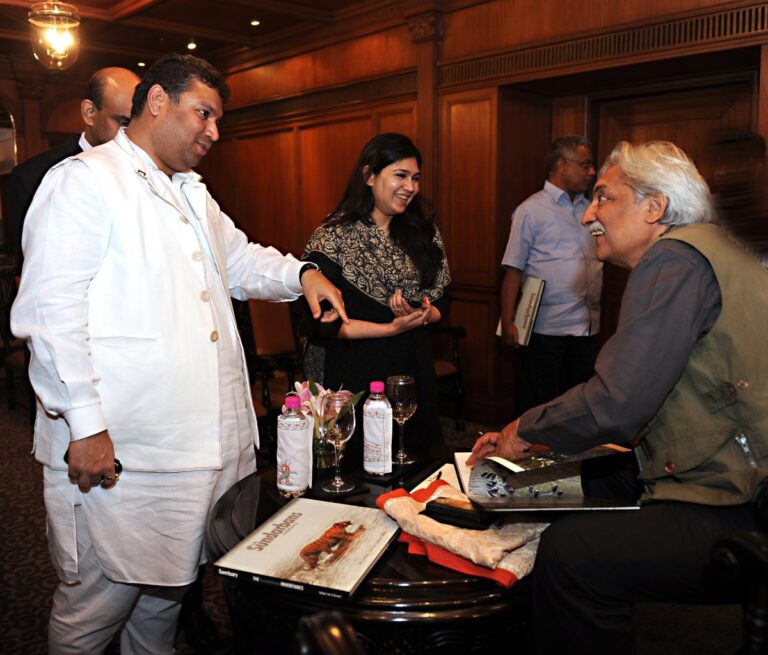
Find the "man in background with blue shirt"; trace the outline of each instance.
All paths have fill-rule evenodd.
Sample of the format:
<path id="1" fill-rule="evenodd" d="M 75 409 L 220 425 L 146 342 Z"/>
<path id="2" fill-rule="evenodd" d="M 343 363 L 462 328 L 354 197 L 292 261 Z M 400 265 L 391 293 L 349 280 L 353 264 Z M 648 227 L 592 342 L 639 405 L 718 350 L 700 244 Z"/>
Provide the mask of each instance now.
<path id="1" fill-rule="evenodd" d="M 524 201 L 513 214 L 509 239 L 502 263 L 506 271 L 501 293 L 502 315 L 502 340 L 516 348 L 519 342 L 514 320 L 522 278 L 528 275 L 546 282 L 536 323 L 528 346 L 518 349 L 517 414 L 548 401 L 591 376 L 598 348 L 596 337 L 599 327 L 599 306 L 602 283 L 602 263 L 596 259 L 594 240 L 580 222 L 589 202 L 586 196 L 595 177 L 591 144 L 583 137 L 570 135 L 558 138 L 550 147 L 547 158 L 548 178 L 543 188 Z"/>

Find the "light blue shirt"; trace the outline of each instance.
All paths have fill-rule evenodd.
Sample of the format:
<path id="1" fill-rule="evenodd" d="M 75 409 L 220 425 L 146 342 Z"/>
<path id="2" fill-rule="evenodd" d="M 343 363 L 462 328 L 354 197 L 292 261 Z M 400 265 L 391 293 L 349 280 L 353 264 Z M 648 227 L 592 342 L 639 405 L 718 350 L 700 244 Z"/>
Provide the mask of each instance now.
<path id="1" fill-rule="evenodd" d="M 583 194 L 578 194 L 572 202 L 568 194 L 547 180 L 542 189 L 525 200 L 513 213 L 509 241 L 501 264 L 507 268 L 512 267 L 521 270 L 524 276 L 532 276 L 546 281 L 545 290 L 533 332 L 548 335 L 588 336 L 599 332 L 599 307 L 602 284 L 602 263 L 595 257 L 595 242 L 588 229 L 581 225 L 581 219 L 589 203 Z"/>

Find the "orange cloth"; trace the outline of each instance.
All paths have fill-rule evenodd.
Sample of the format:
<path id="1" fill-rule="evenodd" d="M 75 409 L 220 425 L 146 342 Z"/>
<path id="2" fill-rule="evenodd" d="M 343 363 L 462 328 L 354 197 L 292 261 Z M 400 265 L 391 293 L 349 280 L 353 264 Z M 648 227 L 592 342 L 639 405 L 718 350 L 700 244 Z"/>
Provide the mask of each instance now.
<path id="1" fill-rule="evenodd" d="M 463 573 L 491 579 L 508 588 L 529 572 L 533 565 L 539 535 L 547 524 L 527 524 L 518 526 L 492 527 L 487 530 L 470 530 L 444 525 L 426 516 L 418 516 L 429 501 L 441 496 L 466 497 L 442 480 L 436 480 L 427 487 L 410 493 L 403 489 L 398 489 L 380 496 L 376 505 L 397 520 L 403 530 L 398 540 L 407 544 L 409 554 L 426 556 L 432 562 Z M 485 557 L 478 557 L 478 549 L 492 552 L 484 552 Z M 473 561 L 466 555 L 482 560 L 482 565 Z M 489 542 L 489 548 L 483 549 L 483 542 Z"/>

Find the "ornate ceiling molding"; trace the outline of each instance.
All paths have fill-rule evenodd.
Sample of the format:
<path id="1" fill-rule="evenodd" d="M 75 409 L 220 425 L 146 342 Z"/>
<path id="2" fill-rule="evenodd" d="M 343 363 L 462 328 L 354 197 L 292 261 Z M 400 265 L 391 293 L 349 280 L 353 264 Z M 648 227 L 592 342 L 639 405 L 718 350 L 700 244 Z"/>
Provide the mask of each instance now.
<path id="1" fill-rule="evenodd" d="M 438 42 L 443 38 L 443 29 L 442 14 L 439 12 L 431 12 L 419 15 L 408 18 L 407 24 L 411 40 L 417 44 L 423 43 L 431 41 Z"/>
<path id="2" fill-rule="evenodd" d="M 768 6 L 765 1 L 714 12 L 703 12 L 677 19 L 651 23 L 547 44 L 543 44 L 490 56 L 438 66 L 437 83 L 439 88 L 443 88 L 489 80 L 507 83 L 540 77 L 577 72 L 595 68 L 597 64 L 609 62 L 618 65 L 755 44 L 764 43 L 768 40 Z"/>

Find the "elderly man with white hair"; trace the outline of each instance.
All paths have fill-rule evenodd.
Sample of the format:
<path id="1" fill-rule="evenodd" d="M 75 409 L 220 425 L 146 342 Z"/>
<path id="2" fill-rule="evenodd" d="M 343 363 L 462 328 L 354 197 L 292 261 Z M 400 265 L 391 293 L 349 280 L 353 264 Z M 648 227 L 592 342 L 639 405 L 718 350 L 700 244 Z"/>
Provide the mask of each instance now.
<path id="1" fill-rule="evenodd" d="M 724 600 L 708 571 L 713 545 L 724 535 L 756 528 L 751 503 L 761 482 L 768 477 L 768 345 L 763 334 L 768 320 L 768 273 L 710 222 L 712 212 L 708 187 L 686 154 L 669 142 L 618 143 L 601 170 L 592 201 L 582 220 L 596 238 L 597 258 L 631 269 L 616 331 L 598 355 L 594 377 L 552 401 L 529 410 L 498 433 L 488 433 L 476 441 L 470 463 L 492 454 L 510 457 L 538 443 L 574 453 L 607 441 L 622 442 L 632 447 L 631 457 L 596 460 L 582 470 L 586 494 L 615 499 L 641 499 L 640 511 L 575 514 L 556 520 L 542 537 L 533 576 L 534 644 L 542 653 L 566 646 L 570 652 L 633 652 L 631 615 L 633 602 L 703 602 Z"/>

